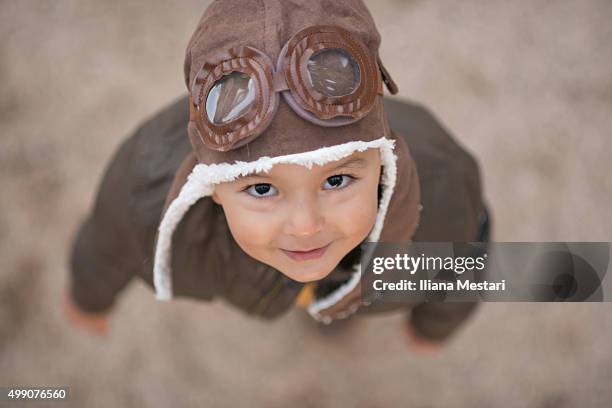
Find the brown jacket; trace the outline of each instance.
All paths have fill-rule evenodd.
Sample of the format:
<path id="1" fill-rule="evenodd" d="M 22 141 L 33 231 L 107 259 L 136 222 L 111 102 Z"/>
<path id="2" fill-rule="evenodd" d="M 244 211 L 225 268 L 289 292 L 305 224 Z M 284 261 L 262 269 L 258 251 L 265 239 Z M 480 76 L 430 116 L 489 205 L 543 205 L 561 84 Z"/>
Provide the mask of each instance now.
<path id="1" fill-rule="evenodd" d="M 71 257 L 71 293 L 75 302 L 86 311 L 102 311 L 111 307 L 119 293 L 134 276 L 138 276 L 153 288 L 152 266 L 157 229 L 163 212 L 196 162 L 185 125 L 189 118 L 189 106 L 185 97 L 164 109 L 144 124 L 122 144 L 113 158 L 102 181 L 91 215 L 83 222 L 75 239 Z M 408 146 L 417 170 L 409 177 L 398 176 L 398 191 L 409 188 L 418 176 L 422 209 L 418 226 L 412 240 L 417 241 L 472 241 L 489 240 L 490 220 L 483 200 L 478 166 L 473 157 L 453 139 L 423 107 L 395 99 L 385 98 L 384 103 L 393 136 L 403 147 Z M 278 317 L 293 307 L 303 284 L 290 279 L 278 271 L 252 258 L 243 252 L 232 238 L 222 208 L 205 196 L 191 207 L 174 233 L 172 261 L 174 295 L 207 300 L 222 298 L 249 314 L 265 318 Z M 448 336 L 474 311 L 475 303 L 422 303 L 410 306 L 397 304 L 374 305 L 359 309 L 357 314 L 381 312 L 393 308 L 411 309 L 412 322 L 417 332 L 426 337 L 440 339 Z M 352 265 L 356 254 L 350 253 L 330 275 L 317 284 L 316 296 L 327 295 L 348 279 L 350 272 L 346 265 Z M 395 208 L 386 223 L 401 225 L 401 208 Z"/>

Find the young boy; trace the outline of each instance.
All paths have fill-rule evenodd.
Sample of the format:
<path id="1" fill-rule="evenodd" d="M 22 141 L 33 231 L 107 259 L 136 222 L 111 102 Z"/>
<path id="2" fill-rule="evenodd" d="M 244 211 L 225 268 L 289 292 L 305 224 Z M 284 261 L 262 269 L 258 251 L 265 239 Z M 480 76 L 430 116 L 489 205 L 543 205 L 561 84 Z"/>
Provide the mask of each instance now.
<path id="1" fill-rule="evenodd" d="M 361 242 L 468 241 L 488 240 L 488 216 L 482 200 L 478 168 L 473 159 L 421 107 L 383 98 L 383 87 L 396 94 L 397 88 L 379 57 L 380 36 L 362 0 L 274 1 L 217 0 L 208 7 L 187 47 L 184 72 L 189 95 L 155 116 L 122 145 L 106 172 L 91 216 L 81 226 L 72 251 L 71 289 L 66 304 L 74 321 L 101 333 L 107 331 L 107 317 L 117 295 L 136 274 L 157 291 L 158 300 L 181 296 L 207 300 L 222 298 L 247 313 L 264 318 L 276 318 L 296 306 L 304 307 L 313 318 L 323 322 L 408 306 L 397 304 L 369 304 L 360 298 Z M 450 335 L 474 309 L 475 303 L 424 303 L 413 305 L 406 328 L 414 345 L 423 349 L 434 348 Z"/>

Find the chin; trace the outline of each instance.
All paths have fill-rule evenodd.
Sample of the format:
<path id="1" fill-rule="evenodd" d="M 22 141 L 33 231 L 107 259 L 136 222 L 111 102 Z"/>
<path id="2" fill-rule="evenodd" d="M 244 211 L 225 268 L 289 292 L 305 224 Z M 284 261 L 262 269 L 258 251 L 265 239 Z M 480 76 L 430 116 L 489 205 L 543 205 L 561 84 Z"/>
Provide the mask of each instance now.
<path id="1" fill-rule="evenodd" d="M 333 270 L 333 268 L 330 270 L 325 269 L 325 272 L 321 272 L 321 269 L 310 271 L 311 270 L 297 271 L 295 269 L 291 269 L 291 272 L 288 273 L 284 270 L 279 269 L 283 274 L 296 281 L 304 283 L 312 282 L 321 280 L 328 276 Z"/>

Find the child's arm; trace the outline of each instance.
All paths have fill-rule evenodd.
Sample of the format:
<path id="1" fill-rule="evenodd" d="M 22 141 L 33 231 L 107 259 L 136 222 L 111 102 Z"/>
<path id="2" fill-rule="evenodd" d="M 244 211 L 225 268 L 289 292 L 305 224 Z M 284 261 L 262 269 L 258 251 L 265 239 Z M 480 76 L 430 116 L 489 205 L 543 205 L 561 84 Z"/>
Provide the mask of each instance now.
<path id="1" fill-rule="evenodd" d="M 129 206 L 132 178 L 131 156 L 138 138 L 133 135 L 121 145 L 106 171 L 99 189 L 92 212 L 81 225 L 73 244 L 71 255 L 71 265 L 69 296 L 68 301 L 86 313 L 100 313 L 109 311 L 117 295 L 127 284 L 141 266 L 144 257 L 142 245 L 135 227 L 129 216 Z"/>
<path id="2" fill-rule="evenodd" d="M 430 349 L 435 349 L 436 345 L 440 345 L 449 337 L 473 314 L 480 302 L 426 302 L 418 305 L 413 308 L 406 328 L 409 341 L 414 346 L 418 348 L 423 345 L 425 350 Z M 478 218 L 479 225 L 478 234 L 474 241 L 488 243 L 490 240 L 491 228 L 491 221 L 489 213 L 486 206 Z M 432 346 L 430 348 L 427 343 Z"/>
<path id="3" fill-rule="evenodd" d="M 441 343 L 448 339 L 467 319 L 476 309 L 480 302 L 426 302 L 418 305 L 412 309 L 408 323 L 411 333 L 415 339 L 419 339 L 433 343 Z"/>

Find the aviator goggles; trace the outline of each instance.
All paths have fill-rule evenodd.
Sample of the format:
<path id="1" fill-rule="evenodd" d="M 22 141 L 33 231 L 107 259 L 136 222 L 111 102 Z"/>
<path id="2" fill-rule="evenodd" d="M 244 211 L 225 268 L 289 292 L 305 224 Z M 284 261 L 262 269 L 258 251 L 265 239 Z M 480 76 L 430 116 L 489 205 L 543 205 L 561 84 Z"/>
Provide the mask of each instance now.
<path id="1" fill-rule="evenodd" d="M 259 136 L 270 124 L 277 111 L 281 95 L 294 112 L 304 119 L 320 126 L 328 127 L 343 126 L 356 122 L 368 114 L 375 104 L 377 95 L 383 95 L 383 81 L 393 95 L 397 92 L 397 87 L 380 61 L 358 37 L 345 29 L 335 26 L 312 26 L 298 32 L 283 46 L 275 66 L 265 53 L 251 46 L 240 46 L 217 52 L 208 57 L 192 82 L 190 100 L 190 120 L 194 122 L 201 139 L 208 148 L 219 151 L 228 151 L 244 145 Z"/>

